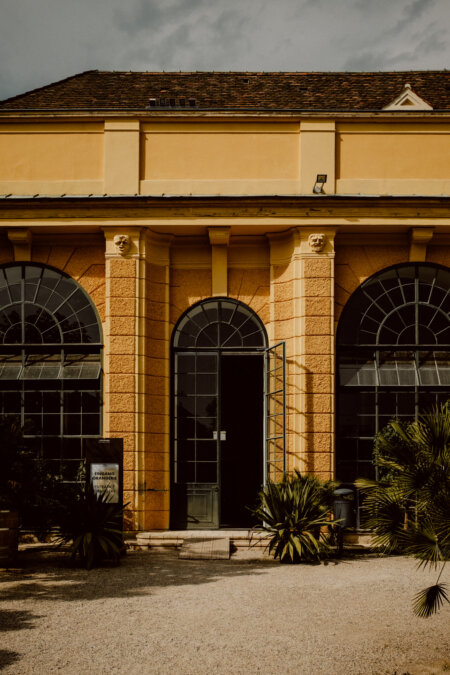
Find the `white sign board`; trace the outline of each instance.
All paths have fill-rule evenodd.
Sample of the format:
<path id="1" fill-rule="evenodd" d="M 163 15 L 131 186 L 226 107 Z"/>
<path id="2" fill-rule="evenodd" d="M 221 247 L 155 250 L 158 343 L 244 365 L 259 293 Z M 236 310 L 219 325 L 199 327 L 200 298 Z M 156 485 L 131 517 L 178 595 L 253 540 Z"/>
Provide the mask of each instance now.
<path id="1" fill-rule="evenodd" d="M 90 468 L 90 480 L 94 490 L 98 494 L 105 494 L 107 501 L 113 503 L 119 503 L 119 464 L 113 463 L 91 463 Z"/>

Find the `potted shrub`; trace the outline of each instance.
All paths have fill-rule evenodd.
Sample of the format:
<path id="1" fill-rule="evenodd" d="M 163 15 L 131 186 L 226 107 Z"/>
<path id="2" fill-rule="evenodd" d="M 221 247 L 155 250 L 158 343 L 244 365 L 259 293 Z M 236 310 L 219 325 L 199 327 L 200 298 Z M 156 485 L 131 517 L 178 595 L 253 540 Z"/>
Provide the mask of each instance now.
<path id="1" fill-rule="evenodd" d="M 330 482 L 323 482 L 313 476 L 303 476 L 296 470 L 293 475 L 286 476 L 281 483 L 269 482 L 258 495 L 259 504 L 252 512 L 259 522 L 259 527 L 267 533 L 269 551 L 274 557 L 285 563 L 311 562 L 318 561 L 331 550 L 323 530 L 330 525 L 329 514 L 332 508 L 334 484 Z"/>

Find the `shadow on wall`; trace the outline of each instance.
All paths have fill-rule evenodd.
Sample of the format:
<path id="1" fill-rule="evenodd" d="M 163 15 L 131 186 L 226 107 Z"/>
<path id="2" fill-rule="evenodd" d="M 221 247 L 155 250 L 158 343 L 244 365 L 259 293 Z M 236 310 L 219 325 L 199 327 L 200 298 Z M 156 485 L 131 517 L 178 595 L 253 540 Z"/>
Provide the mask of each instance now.
<path id="1" fill-rule="evenodd" d="M 290 425 L 296 416 L 301 416 L 306 417 L 304 428 L 304 433 L 308 434 L 321 433 L 331 433 L 332 429 L 317 424 L 317 414 L 330 415 L 331 411 L 326 409 L 326 407 L 317 394 L 325 394 L 328 399 L 330 391 L 315 391 L 314 386 L 314 374 L 297 361 L 293 359 L 286 359 L 287 373 L 287 379 L 289 383 L 289 370 L 294 366 L 297 373 L 303 370 L 304 378 L 304 391 L 298 386 L 291 384 L 287 386 L 287 394 L 286 415 L 287 419 L 286 428 L 287 437 L 294 434 L 296 430 Z M 317 468 L 314 464 L 314 448 L 306 448 L 304 452 L 300 453 L 296 449 L 294 440 L 294 447 L 289 447 L 289 442 L 288 440 L 287 455 L 287 465 L 291 467 L 293 462 L 300 463 L 300 469 L 302 473 L 313 473 Z M 290 398 L 292 400 L 294 396 L 303 393 L 304 399 L 305 408 L 301 410 L 289 403 Z M 328 381 L 330 380 L 329 374 L 324 374 Z"/>

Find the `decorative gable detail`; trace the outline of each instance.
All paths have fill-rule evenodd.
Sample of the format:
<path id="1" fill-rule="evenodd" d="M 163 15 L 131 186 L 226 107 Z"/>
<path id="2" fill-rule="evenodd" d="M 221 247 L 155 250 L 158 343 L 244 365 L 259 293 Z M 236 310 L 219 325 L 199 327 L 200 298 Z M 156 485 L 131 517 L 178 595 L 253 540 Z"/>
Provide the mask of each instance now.
<path id="1" fill-rule="evenodd" d="M 413 91 L 410 84 L 407 83 L 398 97 L 397 97 L 389 104 L 382 109 L 385 110 L 399 110 L 403 109 L 410 110 L 432 110 L 433 108 Z"/>

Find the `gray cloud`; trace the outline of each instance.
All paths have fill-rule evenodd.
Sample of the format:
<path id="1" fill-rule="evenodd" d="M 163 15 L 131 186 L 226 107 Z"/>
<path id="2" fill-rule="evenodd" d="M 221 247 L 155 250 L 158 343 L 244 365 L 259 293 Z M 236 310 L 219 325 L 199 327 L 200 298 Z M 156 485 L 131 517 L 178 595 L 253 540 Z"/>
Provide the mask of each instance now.
<path id="1" fill-rule="evenodd" d="M 444 26 L 450 22 L 450 3 L 446 0 L 282 0 L 181 0 L 126 0 L 85 0 L 7 0 L 3 7 L 0 28 L 0 98 L 14 95 L 88 69 L 119 70 L 336 70 L 435 69 L 448 67 L 450 60 L 450 43 Z"/>
<path id="2" fill-rule="evenodd" d="M 121 8 L 114 10 L 114 23 L 122 30 L 131 35 L 136 35 L 143 31 L 150 31 L 156 33 L 162 30 L 165 32 L 172 28 L 176 29 L 179 24 L 192 20 L 192 18 L 198 11 L 207 7 L 210 3 L 206 0 L 189 0 L 189 9 L 186 11 L 186 3 L 182 0 L 138 0 L 133 8 L 128 4 L 126 9 Z"/>
<path id="3" fill-rule="evenodd" d="M 425 15 L 425 19 L 432 7 L 436 5 L 436 0 L 414 0 L 405 6 L 399 19 L 386 34 L 386 36 L 390 35 L 394 36 L 407 29 L 415 22 Z"/>

